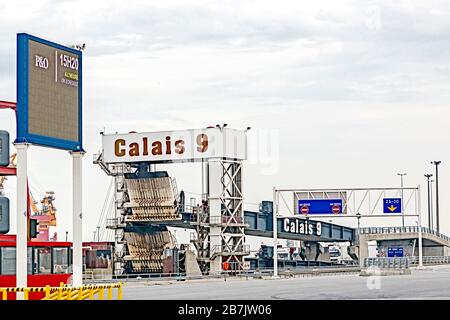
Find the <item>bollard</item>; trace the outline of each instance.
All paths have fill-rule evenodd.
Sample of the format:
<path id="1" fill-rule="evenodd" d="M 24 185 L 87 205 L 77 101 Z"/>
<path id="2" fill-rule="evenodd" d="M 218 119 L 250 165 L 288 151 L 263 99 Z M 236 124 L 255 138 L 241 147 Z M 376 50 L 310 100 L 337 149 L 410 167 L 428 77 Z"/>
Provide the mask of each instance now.
<path id="1" fill-rule="evenodd" d="M 7 291 L 6 290 L 2 290 L 3 294 L 2 292 L 2 300 L 7 300 Z"/>
<path id="2" fill-rule="evenodd" d="M 113 298 L 112 293 L 113 288 L 111 286 L 109 287 L 108 288 L 108 300 L 112 300 L 112 296 Z"/>
<path id="3" fill-rule="evenodd" d="M 99 289 L 99 294 L 98 292 L 99 300 L 104 300 L 104 289 L 103 287 Z"/>
<path id="4" fill-rule="evenodd" d="M 50 286 L 48 285 L 46 285 L 45 290 L 45 299 L 48 299 L 50 295 Z"/>
<path id="5" fill-rule="evenodd" d="M 80 287 L 78 289 L 78 300 L 82 300 L 83 298 L 83 289 L 84 288 Z"/>
<path id="6" fill-rule="evenodd" d="M 24 294 L 24 300 L 28 300 L 29 294 L 29 289 L 28 288 L 24 288 L 24 292 L 23 290 Z"/>
<path id="7" fill-rule="evenodd" d="M 118 300 L 122 300 L 122 284 L 123 283 L 119 282 L 118 293 Z"/>

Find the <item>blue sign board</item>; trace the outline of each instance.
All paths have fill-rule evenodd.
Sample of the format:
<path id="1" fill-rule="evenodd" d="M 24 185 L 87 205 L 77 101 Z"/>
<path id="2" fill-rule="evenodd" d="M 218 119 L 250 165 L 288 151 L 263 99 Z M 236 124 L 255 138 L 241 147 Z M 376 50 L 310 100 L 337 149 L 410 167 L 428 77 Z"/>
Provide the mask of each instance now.
<path id="1" fill-rule="evenodd" d="M 26 142 L 32 144 L 73 151 L 82 151 L 82 52 L 78 50 L 57 44 L 25 33 L 17 34 L 17 135 L 16 142 L 21 143 Z"/>
<path id="2" fill-rule="evenodd" d="M 401 247 L 394 248 L 388 247 L 388 257 L 403 257 L 404 255 L 403 248 Z"/>
<path id="3" fill-rule="evenodd" d="M 402 205 L 401 198 L 384 198 L 383 201 L 383 213 L 402 213 Z"/>
<path id="4" fill-rule="evenodd" d="M 307 200 L 303 200 L 299 199 L 298 202 L 298 209 L 299 214 L 342 214 L 342 199 L 327 199 Z"/>

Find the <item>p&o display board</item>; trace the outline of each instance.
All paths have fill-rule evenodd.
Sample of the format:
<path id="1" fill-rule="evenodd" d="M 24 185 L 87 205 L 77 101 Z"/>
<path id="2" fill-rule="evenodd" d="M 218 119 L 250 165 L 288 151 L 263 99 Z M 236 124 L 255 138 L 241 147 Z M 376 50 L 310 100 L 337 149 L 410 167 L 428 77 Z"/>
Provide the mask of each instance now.
<path id="1" fill-rule="evenodd" d="M 17 35 L 17 142 L 26 142 L 37 145 L 73 151 L 82 150 L 82 52 L 68 47 L 64 46 L 27 34 L 22 33 Z"/>

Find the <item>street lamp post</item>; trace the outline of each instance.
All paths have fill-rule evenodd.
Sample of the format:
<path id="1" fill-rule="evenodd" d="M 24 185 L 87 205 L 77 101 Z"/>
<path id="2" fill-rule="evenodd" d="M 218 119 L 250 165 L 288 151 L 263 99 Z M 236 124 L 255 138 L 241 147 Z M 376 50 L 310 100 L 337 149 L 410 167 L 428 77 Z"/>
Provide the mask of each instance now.
<path id="1" fill-rule="evenodd" d="M 431 220 L 431 229 L 434 229 L 434 217 L 433 200 L 433 184 L 434 180 L 430 180 L 430 202 Z"/>
<path id="2" fill-rule="evenodd" d="M 273 226 L 273 247 L 274 245 L 273 252 L 273 277 L 276 278 L 278 277 L 278 246 L 277 248 L 278 243 L 277 232 L 278 234 L 277 225 L 277 218 L 279 207 L 278 205 L 279 201 L 279 193 L 274 186 L 273 191 L 274 195 L 273 214 L 273 218 L 272 222 Z"/>
<path id="3" fill-rule="evenodd" d="M 435 177 L 436 183 L 436 230 L 439 234 L 439 204 L 438 185 L 438 167 L 440 163 L 441 165 L 441 161 L 431 161 L 431 164 L 435 165 L 436 169 L 436 173 Z"/>
<path id="4" fill-rule="evenodd" d="M 434 175 L 430 174 L 427 174 L 423 175 L 427 178 L 428 196 L 428 225 L 430 229 L 432 229 L 431 220 L 431 214 L 430 197 L 430 178 Z"/>
<path id="5" fill-rule="evenodd" d="M 401 202 L 402 218 L 402 227 L 406 226 L 405 225 L 404 220 L 404 209 L 403 192 L 403 186 L 404 188 L 403 181 L 403 177 L 408 174 L 406 173 L 397 173 L 401 178 Z"/>

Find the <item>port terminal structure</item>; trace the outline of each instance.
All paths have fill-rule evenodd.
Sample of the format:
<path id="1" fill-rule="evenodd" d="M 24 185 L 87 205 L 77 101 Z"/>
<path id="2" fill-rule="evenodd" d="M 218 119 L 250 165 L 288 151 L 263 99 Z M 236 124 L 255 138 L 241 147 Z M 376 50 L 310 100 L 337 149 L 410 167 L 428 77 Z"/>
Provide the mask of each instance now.
<path id="1" fill-rule="evenodd" d="M 352 188 L 330 189 L 274 189 L 274 201 L 262 201 L 259 212 L 243 211 L 243 162 L 247 158 L 246 131 L 217 126 L 195 130 L 118 134 L 102 134 L 102 150 L 94 156 L 94 162 L 109 176 L 114 178 L 115 217 L 106 221 L 106 227 L 115 231 L 114 273 L 160 273 L 164 269 L 167 250 L 177 248 L 176 240 L 166 227 L 194 229 L 190 240 L 196 250 L 195 262 L 201 274 L 213 274 L 225 271 L 247 269 L 250 247 L 245 242 L 245 235 L 272 238 L 274 242 L 273 266 L 275 275 L 278 266 L 277 239 L 300 240 L 308 245 L 307 261 L 321 256 L 319 242 L 350 242 L 350 257 L 361 264 L 368 255 L 367 242 L 376 239 L 380 254 L 386 254 L 390 247 L 401 247 L 409 256 L 418 256 L 421 265 L 423 250 L 422 238 L 429 240 L 425 248 L 429 255 L 445 255 L 450 245 L 446 236 L 433 234 L 433 230 L 425 230 L 420 220 L 420 187 L 408 188 Z M 201 182 L 203 191 L 200 205 L 186 205 L 184 191 L 178 192 L 175 179 L 169 176 L 166 171 L 155 171 L 156 164 L 184 163 L 200 162 L 202 166 Z M 381 218 L 385 221 L 407 217 L 415 219 L 416 226 L 397 229 L 395 234 L 383 228 L 360 229 L 360 219 Z M 336 202 L 328 213 L 314 214 L 313 201 Z M 358 220 L 358 229 L 331 223 L 336 217 Z M 390 199 L 397 199 L 401 193 L 401 206 L 382 206 Z M 384 212 L 389 209 L 397 211 L 401 208 L 401 212 Z M 293 199 L 286 202 L 285 193 Z M 305 203 L 309 206 L 304 215 Z M 437 243 L 441 249 L 432 248 Z M 293 201 L 293 207 L 287 203 Z"/>
<path id="2" fill-rule="evenodd" d="M 245 226 L 243 205 L 242 174 L 243 162 L 247 157 L 247 130 L 238 130 L 218 126 L 195 130 L 142 133 L 114 134 L 102 134 L 102 148 L 100 153 L 94 155 L 94 163 L 99 165 L 106 174 L 114 178 L 116 204 L 115 209 L 115 258 L 121 266 L 131 265 L 136 270 L 156 270 L 164 263 L 158 259 L 164 250 L 173 246 L 174 239 L 167 235 L 168 221 L 181 220 L 180 202 L 184 203 L 177 190 L 175 180 L 168 176 L 167 172 L 154 170 L 154 164 L 200 162 L 202 166 L 202 202 L 192 213 L 189 223 L 197 232 L 190 239 L 197 252 L 197 262 L 202 273 L 220 273 L 225 265 L 237 270 L 244 269 L 244 257 L 249 254 L 249 246 L 245 244 Z"/>
<path id="3" fill-rule="evenodd" d="M 270 238 L 274 237 L 273 201 L 262 201 L 259 212 L 244 211 L 243 206 L 244 193 L 242 189 L 243 179 L 243 161 L 247 158 L 246 130 L 237 130 L 221 127 L 211 127 L 206 129 L 194 130 L 144 133 L 114 134 L 102 134 L 102 150 L 94 156 L 94 162 L 109 176 L 114 178 L 115 217 L 106 221 L 106 227 L 114 230 L 114 264 L 115 274 L 130 273 L 163 272 L 164 249 L 173 248 L 176 241 L 169 233 L 167 227 L 193 229 L 190 240 L 196 250 L 196 259 L 202 274 L 213 274 L 228 270 L 242 270 L 248 268 L 245 257 L 250 254 L 250 248 L 245 242 L 245 235 Z M 311 251 L 312 261 L 319 253 L 318 242 L 355 242 L 355 229 L 325 222 L 311 220 L 307 217 L 298 215 L 288 217 L 276 216 L 277 236 L 284 239 L 297 240 L 312 244 Z M 200 204 L 186 205 L 183 192 L 178 192 L 175 180 L 168 176 L 167 172 L 155 170 L 155 164 L 181 163 L 202 162 L 202 199 Z"/>

